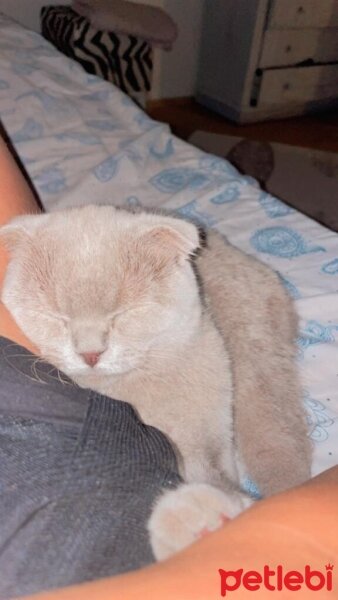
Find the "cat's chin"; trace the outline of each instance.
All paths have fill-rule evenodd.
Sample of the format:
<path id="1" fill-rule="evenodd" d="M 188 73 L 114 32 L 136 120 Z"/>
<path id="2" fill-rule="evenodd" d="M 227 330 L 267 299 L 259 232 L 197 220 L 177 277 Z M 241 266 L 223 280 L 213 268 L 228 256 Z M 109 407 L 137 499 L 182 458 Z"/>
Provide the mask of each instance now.
<path id="1" fill-rule="evenodd" d="M 112 368 L 102 367 L 91 367 L 87 368 L 85 367 L 81 369 L 77 368 L 73 369 L 68 368 L 62 369 L 65 374 L 76 381 L 79 381 L 82 386 L 82 382 L 88 385 L 92 382 L 93 386 L 97 381 L 101 381 L 105 379 L 110 379 L 113 377 L 118 377 L 130 373 L 134 370 L 134 366 L 129 366 L 124 366 Z"/>

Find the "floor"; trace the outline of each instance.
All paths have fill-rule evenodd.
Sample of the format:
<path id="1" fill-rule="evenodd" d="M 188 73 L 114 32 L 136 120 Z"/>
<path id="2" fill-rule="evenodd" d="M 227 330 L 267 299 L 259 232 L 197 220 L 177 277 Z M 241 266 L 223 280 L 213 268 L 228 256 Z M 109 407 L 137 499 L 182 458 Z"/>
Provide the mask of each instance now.
<path id="1" fill-rule="evenodd" d="M 271 141 L 312 148 L 338 153 L 338 112 L 332 112 L 308 116 L 296 117 L 283 120 L 269 121 L 257 124 L 241 125 L 234 124 L 222 117 L 202 107 L 190 99 L 174 100 L 157 101 L 151 105 L 148 112 L 152 118 L 164 122 L 169 123 L 176 136 L 186 139 L 195 131 L 199 130 L 245 137 L 258 140 Z"/>

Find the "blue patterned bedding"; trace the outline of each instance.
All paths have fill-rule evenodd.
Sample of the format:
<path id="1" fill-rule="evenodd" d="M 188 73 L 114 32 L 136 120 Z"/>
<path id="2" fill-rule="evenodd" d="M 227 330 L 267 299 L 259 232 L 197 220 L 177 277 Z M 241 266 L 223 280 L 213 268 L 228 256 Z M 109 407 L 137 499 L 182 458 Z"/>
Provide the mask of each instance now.
<path id="1" fill-rule="evenodd" d="M 314 474 L 338 463 L 338 236 L 261 190 L 253 179 L 242 176 L 226 161 L 203 152 L 175 138 L 167 127 L 151 120 L 127 97 L 112 85 L 85 73 L 80 66 L 63 56 L 39 36 L 0 16 L 0 116 L 47 210 L 92 202 L 111 203 L 126 207 L 141 206 L 171 209 L 220 231 L 235 245 L 265 262 L 279 273 L 283 283 L 295 300 L 301 320 L 298 361 L 303 380 L 308 418 L 315 447 Z"/>

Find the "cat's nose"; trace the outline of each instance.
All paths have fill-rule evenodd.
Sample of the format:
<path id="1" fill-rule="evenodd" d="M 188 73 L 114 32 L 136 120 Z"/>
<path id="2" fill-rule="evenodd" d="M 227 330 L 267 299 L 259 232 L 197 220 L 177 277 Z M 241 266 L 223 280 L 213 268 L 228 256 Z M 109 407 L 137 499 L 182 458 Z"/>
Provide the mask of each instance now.
<path id="1" fill-rule="evenodd" d="M 81 353 L 81 356 L 88 366 L 93 367 L 97 364 L 102 354 L 102 352 L 84 352 L 86 353 Z"/>

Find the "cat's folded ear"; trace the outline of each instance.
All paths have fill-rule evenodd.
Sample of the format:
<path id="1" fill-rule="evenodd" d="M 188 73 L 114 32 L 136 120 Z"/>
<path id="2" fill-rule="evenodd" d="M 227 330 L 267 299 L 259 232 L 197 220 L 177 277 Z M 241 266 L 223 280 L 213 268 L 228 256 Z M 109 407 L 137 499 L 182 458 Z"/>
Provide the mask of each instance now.
<path id="1" fill-rule="evenodd" d="M 183 220 L 170 217 L 160 217 L 151 219 L 143 231 L 142 238 L 142 242 L 147 245 L 160 252 L 163 257 L 163 252 L 167 253 L 168 258 L 174 258 L 179 262 L 184 261 L 194 254 L 200 246 L 200 235 L 197 227 L 193 224 Z"/>
<path id="2" fill-rule="evenodd" d="M 50 215 L 44 214 L 35 214 L 33 215 L 23 215 L 16 217 L 0 228 L 0 241 L 10 252 L 33 237 L 38 228 L 42 225 L 49 219 Z"/>

